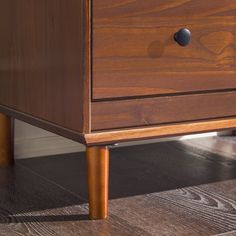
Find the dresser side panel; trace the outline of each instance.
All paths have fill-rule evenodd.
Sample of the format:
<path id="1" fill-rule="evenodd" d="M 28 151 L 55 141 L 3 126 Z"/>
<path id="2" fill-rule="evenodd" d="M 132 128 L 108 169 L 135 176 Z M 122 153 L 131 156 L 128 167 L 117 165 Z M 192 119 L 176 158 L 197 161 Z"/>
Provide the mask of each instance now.
<path id="1" fill-rule="evenodd" d="M 89 85 L 85 70 L 86 36 L 86 21 L 87 17 L 86 13 L 87 7 L 86 1 L 82 0 L 42 0 L 38 1 L 30 0 L 2 0 L 0 6 L 0 11 L 2 19 L 0 23 L 0 104 L 20 112 L 31 116 L 77 132 L 84 132 L 88 127 L 85 123 L 88 116 L 86 113 L 88 104 L 88 95 Z"/>

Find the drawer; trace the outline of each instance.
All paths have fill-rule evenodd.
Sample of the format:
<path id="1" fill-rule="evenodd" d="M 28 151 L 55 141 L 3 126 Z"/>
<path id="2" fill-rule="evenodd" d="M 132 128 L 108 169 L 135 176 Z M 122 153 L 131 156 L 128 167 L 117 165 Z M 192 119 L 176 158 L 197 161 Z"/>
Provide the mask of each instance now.
<path id="1" fill-rule="evenodd" d="M 93 100 L 156 95 L 165 95 L 189 93 L 196 93 L 200 91 L 222 91 L 236 88 L 236 0 L 191 0 L 187 1 L 173 0 L 138 0 L 134 1 L 118 0 L 93 0 L 93 48 L 92 92 Z M 188 28 L 191 32 L 191 43 L 185 47 L 180 46 L 174 39 L 174 34 L 182 28 Z"/>
<path id="2" fill-rule="evenodd" d="M 198 94 L 190 95 L 170 96 L 150 98 L 131 99 L 127 100 L 107 101 L 93 102 L 91 108 L 92 130 L 99 130 L 136 127 L 174 123 L 215 119 L 230 117 L 236 116 L 236 92 L 223 92 L 221 93 Z"/>

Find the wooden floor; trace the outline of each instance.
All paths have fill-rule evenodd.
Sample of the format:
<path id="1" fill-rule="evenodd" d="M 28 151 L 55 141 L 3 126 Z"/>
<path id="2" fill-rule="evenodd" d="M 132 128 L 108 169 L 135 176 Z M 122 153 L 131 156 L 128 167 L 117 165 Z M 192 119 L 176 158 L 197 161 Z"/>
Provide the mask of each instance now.
<path id="1" fill-rule="evenodd" d="M 185 142 L 170 142 L 112 149 L 111 154 L 110 197 L 110 216 L 108 220 L 102 221 L 88 221 L 88 214 L 86 179 L 86 165 L 84 153 L 21 160 L 17 161 L 15 168 L 0 168 L 0 235 L 9 236 L 19 236 L 31 235 L 50 236 L 57 235 L 68 236 L 73 235 L 94 236 L 161 235 L 169 236 L 181 235 L 222 235 L 227 236 L 236 235 L 236 161 L 235 152 L 229 150 L 236 150 L 236 138 L 228 138 L 227 151 L 223 151 L 225 145 L 219 145 L 226 138 L 219 137 Z M 215 140 L 216 146 L 207 144 L 213 143 L 211 139 Z M 221 153 L 228 153 L 226 156 Z"/>

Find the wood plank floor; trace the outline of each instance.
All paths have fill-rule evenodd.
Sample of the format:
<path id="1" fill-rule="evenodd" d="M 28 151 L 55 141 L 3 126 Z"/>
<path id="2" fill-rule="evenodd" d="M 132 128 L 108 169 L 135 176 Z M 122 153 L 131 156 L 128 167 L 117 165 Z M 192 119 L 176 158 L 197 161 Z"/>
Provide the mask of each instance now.
<path id="1" fill-rule="evenodd" d="M 88 221 L 88 214 L 86 179 L 86 165 L 84 153 L 71 154 L 20 160 L 16 162 L 16 166 L 12 168 L 0 168 L 0 236 L 31 235 L 49 236 L 53 235 L 112 236 L 138 235 L 142 236 L 151 235 L 163 236 L 202 235 L 214 235 L 229 236 L 236 235 L 236 161 L 235 152 L 222 155 L 224 146 L 215 148 L 203 148 L 198 141 L 189 142 L 170 142 L 127 147 L 115 148 L 111 150 L 110 197 L 110 216 L 108 220 L 102 221 Z M 231 146 L 231 151 L 236 149 L 236 138 L 231 137 L 227 139 Z M 207 143 L 207 139 L 202 139 L 202 143 Z M 224 137 L 218 137 L 218 142 Z M 213 138 L 208 138 L 209 144 Z"/>

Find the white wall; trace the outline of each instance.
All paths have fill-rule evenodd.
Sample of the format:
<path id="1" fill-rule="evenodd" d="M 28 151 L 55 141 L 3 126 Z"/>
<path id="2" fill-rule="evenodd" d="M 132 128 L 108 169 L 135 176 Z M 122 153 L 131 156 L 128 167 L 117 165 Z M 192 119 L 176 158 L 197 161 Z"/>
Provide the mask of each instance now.
<path id="1" fill-rule="evenodd" d="M 84 151 L 84 146 L 78 143 L 61 137 L 52 133 L 43 130 L 25 123 L 17 120 L 15 122 L 15 159 L 24 158 L 35 157 L 66 153 Z"/>
<path id="2" fill-rule="evenodd" d="M 73 141 L 64 138 L 54 134 L 35 127 L 20 121 L 16 120 L 15 125 L 15 159 L 26 158 L 44 156 L 67 153 L 84 151 L 85 150 L 84 146 Z M 217 135 L 217 133 L 207 133 L 209 134 L 193 135 L 174 138 L 174 140 L 183 140 L 202 137 L 213 136 Z M 160 139 L 127 143 L 122 144 L 121 146 L 136 145 L 145 143 L 158 142 L 173 140 L 169 138 L 167 139 Z"/>

